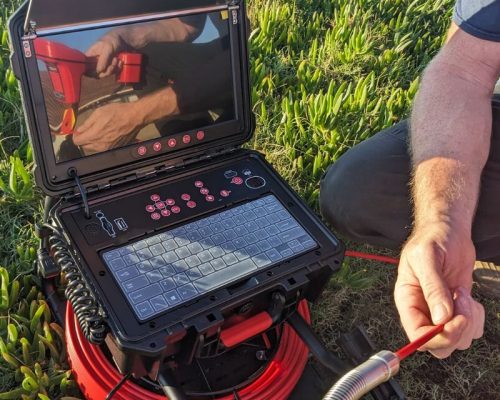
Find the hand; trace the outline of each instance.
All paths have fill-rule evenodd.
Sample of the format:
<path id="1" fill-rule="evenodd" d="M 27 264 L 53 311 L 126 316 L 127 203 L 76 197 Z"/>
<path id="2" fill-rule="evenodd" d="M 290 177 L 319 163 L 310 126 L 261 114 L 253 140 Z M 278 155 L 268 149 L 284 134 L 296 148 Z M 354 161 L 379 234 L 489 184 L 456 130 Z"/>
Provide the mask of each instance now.
<path id="1" fill-rule="evenodd" d="M 119 68 L 119 61 L 116 56 L 123 46 L 121 37 L 118 31 L 113 31 L 104 36 L 87 50 L 86 55 L 88 57 L 96 57 L 97 61 L 96 72 L 101 79 L 111 75 Z"/>
<path id="2" fill-rule="evenodd" d="M 73 137 L 74 142 L 77 146 L 81 146 L 85 150 L 91 152 L 103 152 L 113 148 L 118 140 L 130 134 L 143 125 L 143 121 L 138 103 L 115 103 L 103 106 L 94 111 L 84 123 L 78 128 Z"/>
<path id="3" fill-rule="evenodd" d="M 483 335 L 484 319 L 484 308 L 470 296 L 472 284 L 472 272 L 475 259 L 475 250 L 469 234 L 444 223 L 435 223 L 416 230 L 405 246 L 402 253 L 395 290 L 395 300 L 403 326 L 410 340 L 414 340 L 428 331 L 432 325 L 445 324 L 444 331 L 421 349 L 429 351 L 438 358 L 446 358 L 455 350 L 464 350 L 470 347 L 473 339 L 478 339 Z"/>

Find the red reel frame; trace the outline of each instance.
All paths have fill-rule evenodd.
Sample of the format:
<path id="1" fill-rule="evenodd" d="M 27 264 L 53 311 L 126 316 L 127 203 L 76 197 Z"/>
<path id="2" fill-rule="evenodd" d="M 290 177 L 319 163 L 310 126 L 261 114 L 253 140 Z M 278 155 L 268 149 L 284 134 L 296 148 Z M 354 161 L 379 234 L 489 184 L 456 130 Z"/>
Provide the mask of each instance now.
<path id="1" fill-rule="evenodd" d="M 76 380 L 82 392 L 88 400 L 102 400 L 111 392 L 123 377 L 106 357 L 99 346 L 91 345 L 83 335 L 70 305 L 68 305 L 66 315 L 66 338 L 69 361 Z M 286 400 L 290 395 L 301 377 L 307 363 L 309 350 L 293 330 L 285 323 L 281 341 L 277 353 L 264 372 L 252 383 L 238 392 L 238 394 L 242 400 Z M 150 400 L 165 400 L 165 396 L 153 393 L 128 380 L 113 397 L 114 400 L 133 400 L 137 399 Z M 310 316 L 308 304 L 305 300 L 299 304 L 298 313 L 310 324 Z M 216 400 L 233 400 L 234 396 L 229 394 Z"/>

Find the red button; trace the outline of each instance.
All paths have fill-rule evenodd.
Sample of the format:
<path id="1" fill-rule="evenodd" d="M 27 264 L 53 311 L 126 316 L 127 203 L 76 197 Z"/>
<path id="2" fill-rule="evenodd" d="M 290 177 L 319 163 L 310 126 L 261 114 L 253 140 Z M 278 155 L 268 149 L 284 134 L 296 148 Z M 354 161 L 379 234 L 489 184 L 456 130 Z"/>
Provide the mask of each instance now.
<path id="1" fill-rule="evenodd" d="M 137 152 L 139 156 L 143 156 L 146 155 L 147 151 L 147 148 L 144 146 L 142 146 L 138 148 Z"/>
<path id="2" fill-rule="evenodd" d="M 166 203 L 168 206 L 172 206 L 176 204 L 175 200 L 171 199 L 167 199 L 166 202 Z"/>
<path id="3" fill-rule="evenodd" d="M 160 201 L 161 197 L 159 195 L 155 194 L 151 196 L 151 200 L 155 202 L 156 202 Z"/>
<path id="4" fill-rule="evenodd" d="M 221 196 L 224 197 L 229 197 L 229 196 L 231 192 L 226 190 L 222 190 L 220 193 Z"/>
<path id="5" fill-rule="evenodd" d="M 171 149 L 172 148 L 176 147 L 177 143 L 176 139 L 169 139 L 168 141 L 168 145 Z"/>
<path id="6" fill-rule="evenodd" d="M 176 206 L 172 207 L 171 211 L 175 214 L 179 214 L 181 211 L 180 207 Z"/>
<path id="7" fill-rule="evenodd" d="M 162 148 L 162 144 L 160 142 L 156 142 L 155 144 L 154 142 L 153 148 L 155 152 L 157 152 L 161 151 Z"/>
<path id="8" fill-rule="evenodd" d="M 151 205 L 147 205 L 149 206 L 146 206 L 146 210 L 147 212 L 152 213 L 155 211 L 155 207 Z"/>
<path id="9" fill-rule="evenodd" d="M 196 181 L 195 183 L 195 187 L 200 188 L 202 188 L 204 185 L 205 184 L 201 181 Z"/>
<path id="10" fill-rule="evenodd" d="M 187 203 L 187 207 L 191 208 L 192 209 L 196 208 L 197 205 L 196 202 L 192 201 L 190 201 Z"/>
<path id="11" fill-rule="evenodd" d="M 161 213 L 161 215 L 164 217 L 168 217 L 172 214 L 171 213 L 170 211 L 165 209 L 166 210 L 162 210 Z"/>
<path id="12" fill-rule="evenodd" d="M 209 189 L 205 188 L 202 188 L 200 191 L 201 194 L 204 195 L 208 195 L 210 193 Z"/>
<path id="13" fill-rule="evenodd" d="M 207 195 L 206 197 L 206 201 L 209 202 L 213 202 L 215 201 L 215 197 L 211 195 Z"/>
<path id="14" fill-rule="evenodd" d="M 200 142 L 201 141 L 205 138 L 205 132 L 203 131 L 198 131 L 197 134 L 197 138 Z"/>
<path id="15" fill-rule="evenodd" d="M 232 183 L 238 185 L 244 184 L 243 183 L 243 179 L 240 177 L 236 177 L 232 179 Z"/>
<path id="16" fill-rule="evenodd" d="M 191 200 L 191 196 L 188 194 L 183 194 L 181 197 L 182 200 L 187 201 Z"/>
<path id="17" fill-rule="evenodd" d="M 156 207 L 161 210 L 166 208 L 165 204 L 163 202 L 159 202 L 161 203 L 156 203 Z"/>
<path id="18" fill-rule="evenodd" d="M 190 135 L 187 135 L 183 136 L 183 143 L 185 144 L 189 144 L 191 141 L 191 137 Z"/>
<path id="19" fill-rule="evenodd" d="M 159 220 L 161 219 L 161 215 L 158 213 L 153 213 L 151 216 L 152 219 L 155 220 Z"/>

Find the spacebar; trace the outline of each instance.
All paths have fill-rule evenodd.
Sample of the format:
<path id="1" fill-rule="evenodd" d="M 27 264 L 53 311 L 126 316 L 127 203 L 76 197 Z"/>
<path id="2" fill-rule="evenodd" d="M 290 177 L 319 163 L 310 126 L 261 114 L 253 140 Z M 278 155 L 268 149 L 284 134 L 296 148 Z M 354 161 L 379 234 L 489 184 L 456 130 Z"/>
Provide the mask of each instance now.
<path id="1" fill-rule="evenodd" d="M 224 269 L 215 272 L 205 277 L 199 279 L 193 283 L 201 294 L 205 292 L 221 286 L 231 281 L 234 281 L 252 271 L 258 269 L 252 259 L 249 258 L 236 264 L 229 266 Z"/>

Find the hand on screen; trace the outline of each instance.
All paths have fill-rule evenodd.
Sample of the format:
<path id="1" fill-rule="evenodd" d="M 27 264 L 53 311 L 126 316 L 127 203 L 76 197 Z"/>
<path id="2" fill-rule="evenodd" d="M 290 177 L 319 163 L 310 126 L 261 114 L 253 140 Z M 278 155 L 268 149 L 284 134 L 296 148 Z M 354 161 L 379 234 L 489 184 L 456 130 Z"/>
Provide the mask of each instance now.
<path id="1" fill-rule="evenodd" d="M 87 50 L 86 55 L 88 57 L 95 57 L 97 60 L 96 72 L 101 79 L 114 74 L 119 67 L 119 61 L 117 56 L 122 47 L 120 35 L 116 34 L 109 34 L 104 36 Z"/>
<path id="2" fill-rule="evenodd" d="M 116 143 L 132 133 L 142 126 L 143 122 L 138 107 L 138 103 L 115 103 L 102 106 L 93 112 L 89 117 L 77 130 L 73 137 L 74 143 L 89 152 L 103 152 L 116 147 Z"/>

